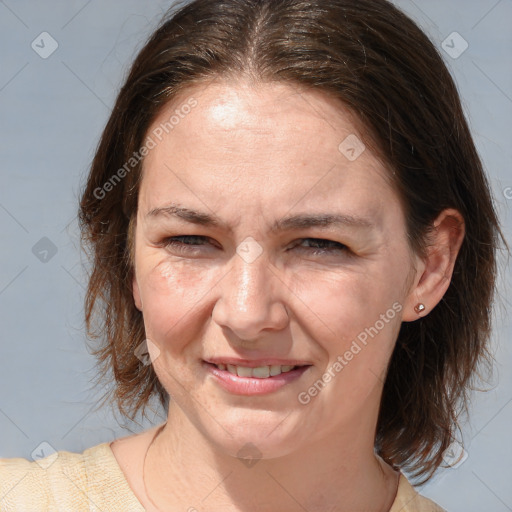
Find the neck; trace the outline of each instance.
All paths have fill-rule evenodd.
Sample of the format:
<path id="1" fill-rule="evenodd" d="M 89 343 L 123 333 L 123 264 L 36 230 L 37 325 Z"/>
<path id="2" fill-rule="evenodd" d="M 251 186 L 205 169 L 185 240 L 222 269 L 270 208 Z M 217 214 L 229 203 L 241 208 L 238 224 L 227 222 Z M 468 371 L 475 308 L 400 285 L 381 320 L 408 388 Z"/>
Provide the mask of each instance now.
<path id="1" fill-rule="evenodd" d="M 374 429 L 362 429 L 360 423 L 353 429 L 324 438 L 321 443 L 310 444 L 285 456 L 271 459 L 255 458 L 245 461 L 227 454 L 206 439 L 184 415 L 179 407 L 170 407 L 168 421 L 150 446 L 146 455 L 145 474 L 146 497 L 159 510 L 196 510 L 206 509 L 213 512 L 229 510 L 240 512 L 254 512 L 262 510 L 286 510 L 292 512 L 317 512 L 329 510 L 340 512 L 363 510 L 375 512 L 388 512 L 396 495 L 399 474 L 375 455 L 373 449 Z"/>

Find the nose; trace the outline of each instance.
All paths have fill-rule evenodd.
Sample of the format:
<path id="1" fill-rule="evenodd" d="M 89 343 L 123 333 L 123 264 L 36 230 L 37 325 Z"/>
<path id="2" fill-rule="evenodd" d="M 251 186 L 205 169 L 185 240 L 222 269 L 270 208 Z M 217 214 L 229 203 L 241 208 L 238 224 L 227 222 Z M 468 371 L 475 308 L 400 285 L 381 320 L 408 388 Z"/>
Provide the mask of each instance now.
<path id="1" fill-rule="evenodd" d="M 251 262 L 247 262 L 236 253 L 231 261 L 231 269 L 218 285 L 220 287 L 219 296 L 212 312 L 212 317 L 215 322 L 222 327 L 231 330 L 240 340 L 251 341 L 261 337 L 265 331 L 282 330 L 288 323 L 289 319 L 285 304 L 287 287 L 277 275 L 277 269 L 272 268 L 263 256 Z"/>

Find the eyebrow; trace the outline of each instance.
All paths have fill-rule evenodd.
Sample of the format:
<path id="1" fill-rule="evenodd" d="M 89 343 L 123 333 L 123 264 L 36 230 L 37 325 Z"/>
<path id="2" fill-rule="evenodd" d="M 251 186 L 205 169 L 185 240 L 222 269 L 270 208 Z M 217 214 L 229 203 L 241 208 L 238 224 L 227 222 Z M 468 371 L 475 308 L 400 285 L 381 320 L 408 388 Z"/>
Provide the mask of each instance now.
<path id="1" fill-rule="evenodd" d="M 285 217 L 276 221 L 270 229 L 272 233 L 283 231 L 299 230 L 314 227 L 339 227 L 344 226 L 366 228 L 376 228 L 374 222 L 368 218 L 348 214 L 320 213 L 304 213 Z M 232 229 L 216 215 L 203 212 L 199 212 L 191 209 L 172 204 L 164 207 L 153 208 L 146 214 L 146 218 L 155 218 L 160 216 L 175 217 L 185 220 L 187 222 L 208 227 L 218 227 L 229 231 Z"/>

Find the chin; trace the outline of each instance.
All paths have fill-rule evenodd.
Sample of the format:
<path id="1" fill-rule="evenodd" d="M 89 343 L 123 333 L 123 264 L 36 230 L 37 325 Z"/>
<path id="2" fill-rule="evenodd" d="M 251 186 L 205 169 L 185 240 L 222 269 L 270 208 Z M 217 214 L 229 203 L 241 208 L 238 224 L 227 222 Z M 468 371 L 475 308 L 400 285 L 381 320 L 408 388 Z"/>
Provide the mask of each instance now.
<path id="1" fill-rule="evenodd" d="M 306 434 L 300 421 L 293 425 L 292 415 L 288 413 L 275 413 L 268 411 L 244 409 L 242 412 L 238 411 L 230 419 L 223 415 L 222 427 L 209 418 L 208 424 L 203 424 L 200 429 L 207 440 L 220 452 L 233 457 L 244 459 L 272 459 L 285 456 L 297 451 L 304 441 Z"/>

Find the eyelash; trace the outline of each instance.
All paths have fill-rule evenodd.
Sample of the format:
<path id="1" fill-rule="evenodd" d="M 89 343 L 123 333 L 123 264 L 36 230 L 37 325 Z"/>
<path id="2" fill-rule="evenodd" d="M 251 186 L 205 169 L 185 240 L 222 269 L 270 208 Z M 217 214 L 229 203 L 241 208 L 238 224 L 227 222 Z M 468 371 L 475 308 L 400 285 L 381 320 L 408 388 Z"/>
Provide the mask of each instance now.
<path id="1" fill-rule="evenodd" d="M 308 247 L 301 247 L 314 255 L 328 255 L 337 252 L 347 252 L 349 251 L 348 247 L 338 242 L 324 239 L 314 238 L 302 238 L 300 242 L 309 241 L 314 241 L 315 244 L 319 245 L 324 244 L 326 245 L 331 244 L 335 246 L 330 248 Z M 182 236 L 178 236 L 166 238 L 161 244 L 165 247 L 171 247 L 181 253 L 187 253 L 196 252 L 198 245 L 184 243 L 179 239 L 200 239 L 204 241 L 208 239 L 208 237 L 196 235 L 184 235 Z M 299 245 L 295 245 L 293 248 L 297 247 Z"/>

